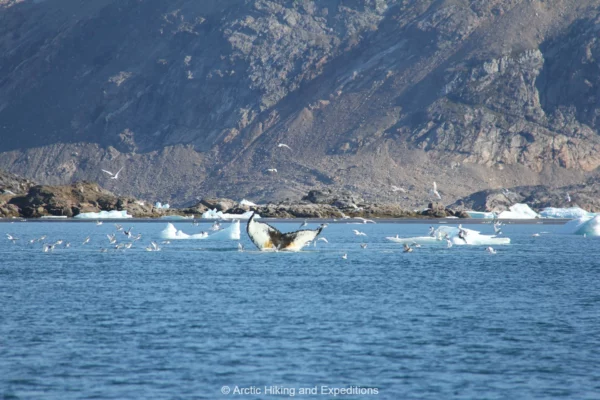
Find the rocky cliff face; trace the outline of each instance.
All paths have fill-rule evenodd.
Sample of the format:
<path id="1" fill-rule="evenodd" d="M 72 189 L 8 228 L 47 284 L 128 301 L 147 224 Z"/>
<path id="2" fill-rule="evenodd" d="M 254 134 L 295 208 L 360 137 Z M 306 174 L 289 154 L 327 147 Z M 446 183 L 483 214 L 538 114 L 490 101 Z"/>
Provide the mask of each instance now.
<path id="1" fill-rule="evenodd" d="M 107 0 L 84 2 L 72 0 L 32 1 L 1 0 L 0 13 L 0 167 L 51 185 L 85 179 L 98 181 L 115 192 L 176 204 L 211 195 L 255 200 L 297 198 L 312 188 L 348 189 L 372 200 L 395 200 L 406 206 L 424 206 L 432 180 L 437 182 L 445 203 L 481 189 L 522 185 L 584 183 L 600 164 L 598 131 L 600 48 L 596 37 L 600 27 L 600 10 L 593 0 L 518 1 L 246 0 L 209 1 Z M 100 169 L 115 170 L 125 167 L 118 180 L 112 180 Z"/>

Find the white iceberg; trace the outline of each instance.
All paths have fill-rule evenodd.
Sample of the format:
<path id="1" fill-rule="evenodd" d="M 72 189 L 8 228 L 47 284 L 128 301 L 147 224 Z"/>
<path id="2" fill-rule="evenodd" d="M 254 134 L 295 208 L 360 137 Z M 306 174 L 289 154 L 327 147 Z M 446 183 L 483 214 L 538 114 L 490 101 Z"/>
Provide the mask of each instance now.
<path id="1" fill-rule="evenodd" d="M 471 218 L 476 219 L 494 219 L 495 217 L 495 213 L 491 212 L 486 212 L 470 211 L 466 211 L 466 212 Z"/>
<path id="2" fill-rule="evenodd" d="M 258 205 L 254 203 L 245 199 L 242 199 L 239 203 L 240 206 L 256 206 Z"/>
<path id="3" fill-rule="evenodd" d="M 114 210 L 112 211 L 101 211 L 97 213 L 93 212 L 81 213 L 73 217 L 75 219 L 123 219 L 132 218 L 132 216 L 128 214 L 126 210 L 120 211 Z"/>
<path id="4" fill-rule="evenodd" d="M 548 207 L 540 212 L 541 218 L 552 218 L 571 219 L 575 219 L 583 217 L 592 217 L 596 215 L 578 207 L 562 208 L 556 208 Z"/>
<path id="5" fill-rule="evenodd" d="M 203 232 L 196 234 L 188 234 L 178 229 L 171 223 L 167 223 L 167 227 L 162 231 L 160 233 L 160 238 L 168 240 L 191 239 L 206 239 L 229 240 L 240 240 L 241 235 L 240 226 L 240 222 L 236 220 L 231 223 L 228 227 L 217 231 L 213 233 Z"/>
<path id="6" fill-rule="evenodd" d="M 397 243 L 411 245 L 415 243 L 422 245 L 448 245 L 445 239 L 447 235 L 453 245 L 505 245 L 510 244 L 510 238 L 506 237 L 499 237 L 495 235 L 483 235 L 478 231 L 462 228 L 467 233 L 464 240 L 458 236 L 459 231 L 459 227 L 443 226 L 435 230 L 432 236 L 426 236 L 403 238 L 397 236 L 395 237 L 386 237 L 387 240 Z"/>
<path id="7" fill-rule="evenodd" d="M 534 211 L 526 204 L 521 203 L 517 203 L 509 207 L 509 211 L 504 211 L 499 214 L 497 218 L 500 219 L 531 219 L 540 218 L 540 215 Z"/>
<path id="8" fill-rule="evenodd" d="M 578 219 L 572 220 L 563 225 L 557 233 L 567 234 L 584 235 L 594 237 L 600 236 L 600 215 L 592 217 L 582 217 Z"/>
<path id="9" fill-rule="evenodd" d="M 242 214 L 227 214 L 217 210 L 213 209 L 214 210 L 209 210 L 203 213 L 202 216 L 203 219 L 240 219 L 244 220 L 245 219 L 249 219 L 252 215 L 254 211 L 249 211 Z M 254 218 L 261 218 L 258 215 Z"/>

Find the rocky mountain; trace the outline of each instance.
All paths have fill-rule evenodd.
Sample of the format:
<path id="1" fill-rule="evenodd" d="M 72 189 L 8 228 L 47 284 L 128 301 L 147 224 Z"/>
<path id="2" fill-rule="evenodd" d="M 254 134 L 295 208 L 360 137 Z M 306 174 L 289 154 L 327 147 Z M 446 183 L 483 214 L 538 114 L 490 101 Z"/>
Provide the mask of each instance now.
<path id="1" fill-rule="evenodd" d="M 600 145 L 598 130 L 600 110 L 600 6 L 593 0 L 207 0 L 203 1 L 113 0 L 0 0 L 0 167 L 48 185 L 94 180 L 116 193 L 180 204 L 202 197 L 217 196 L 259 201 L 301 197 L 311 189 L 349 190 L 373 201 L 396 201 L 406 208 L 426 205 L 433 180 L 437 182 L 444 204 L 477 191 L 529 185 L 563 186 L 596 182 Z M 124 169 L 115 181 L 101 170 L 114 171 Z"/>

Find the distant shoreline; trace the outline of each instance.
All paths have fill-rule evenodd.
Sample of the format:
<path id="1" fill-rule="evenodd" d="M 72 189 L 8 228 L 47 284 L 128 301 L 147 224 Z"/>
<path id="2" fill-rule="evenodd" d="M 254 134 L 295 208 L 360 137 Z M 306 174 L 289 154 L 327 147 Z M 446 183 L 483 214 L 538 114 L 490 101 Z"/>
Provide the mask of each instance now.
<path id="1" fill-rule="evenodd" d="M 0 218 L 0 223 L 30 222 L 37 223 L 96 223 L 97 220 L 109 223 L 123 223 L 127 222 L 138 223 L 154 223 L 158 222 L 183 223 L 191 223 L 195 221 L 201 223 L 211 223 L 216 221 L 223 222 L 231 222 L 232 220 L 177 218 L 134 218 L 112 219 L 88 219 L 58 218 L 54 219 L 40 218 L 27 219 L 21 218 Z M 492 224 L 494 219 L 442 218 L 372 218 L 377 223 L 408 224 L 441 224 L 454 225 L 461 224 L 466 225 L 471 224 Z M 260 218 L 271 223 L 297 223 L 305 220 L 311 223 L 356 224 L 364 225 L 360 219 L 338 219 L 335 221 L 330 218 Z M 562 225 L 572 219 L 566 219 L 539 218 L 537 219 L 499 219 L 504 224 L 512 224 L 533 225 L 537 224 L 548 225 Z M 244 224 L 247 220 L 240 220 Z"/>

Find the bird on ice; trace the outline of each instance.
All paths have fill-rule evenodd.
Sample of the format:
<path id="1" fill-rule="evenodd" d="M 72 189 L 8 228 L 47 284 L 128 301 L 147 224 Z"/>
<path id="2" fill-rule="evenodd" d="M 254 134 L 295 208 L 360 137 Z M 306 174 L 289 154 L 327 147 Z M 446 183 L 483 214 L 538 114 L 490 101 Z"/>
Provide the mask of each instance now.
<path id="1" fill-rule="evenodd" d="M 280 148 L 287 148 L 291 150 L 291 149 L 288 145 L 283 143 L 279 143 L 278 146 Z"/>
<path id="2" fill-rule="evenodd" d="M 353 231 L 355 235 L 360 236 L 367 236 L 367 234 L 363 232 L 357 231 L 359 230 L 354 229 Z"/>
<path id="3" fill-rule="evenodd" d="M 111 172 L 107 170 L 102 169 L 102 171 L 110 175 L 111 177 L 108 179 L 118 179 L 118 176 L 121 171 L 122 171 L 123 167 L 122 167 L 116 172 L 118 173 L 114 174 Z"/>
<path id="4" fill-rule="evenodd" d="M 270 168 L 268 169 L 267 170 L 267 171 L 272 173 L 276 173 L 278 172 L 276 168 Z"/>

